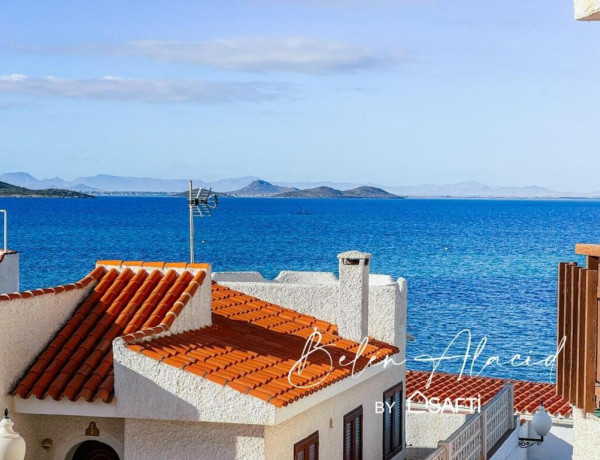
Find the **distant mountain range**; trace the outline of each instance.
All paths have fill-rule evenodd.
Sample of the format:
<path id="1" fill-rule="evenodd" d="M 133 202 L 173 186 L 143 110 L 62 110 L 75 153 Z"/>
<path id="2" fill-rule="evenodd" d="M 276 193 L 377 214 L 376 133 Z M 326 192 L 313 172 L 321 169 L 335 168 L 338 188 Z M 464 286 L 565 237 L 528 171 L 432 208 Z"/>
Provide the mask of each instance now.
<path id="1" fill-rule="evenodd" d="M 475 181 L 438 185 L 431 184 L 414 186 L 388 186 L 369 183 L 303 182 L 284 182 L 274 181 L 268 182 L 253 176 L 248 176 L 209 182 L 194 178 L 194 187 L 211 187 L 214 191 L 249 196 L 271 196 L 275 194 L 325 187 L 340 191 L 346 191 L 364 186 L 374 187 L 395 195 L 411 197 L 448 197 L 483 198 L 600 198 L 600 191 L 593 193 L 584 193 L 560 192 L 537 186 L 513 187 L 494 187 Z M 95 194 L 132 192 L 151 193 L 176 193 L 188 190 L 188 179 L 170 179 L 118 176 L 101 174 L 96 176 L 80 177 L 70 181 L 57 177 L 49 179 L 38 179 L 25 172 L 0 174 L 0 181 L 34 190 L 58 188 Z"/>
<path id="2" fill-rule="evenodd" d="M 93 198 L 92 195 L 85 194 L 70 190 L 52 188 L 52 189 L 33 190 L 28 188 L 16 186 L 11 184 L 0 181 L 0 197 L 16 197 L 25 198 L 29 197 L 42 198 Z"/>
<path id="3" fill-rule="evenodd" d="M 147 192 L 166 193 L 179 192 L 187 190 L 189 180 L 183 179 L 163 179 L 140 177 L 117 176 L 101 174 L 96 176 L 80 177 L 70 181 L 57 177 L 49 179 L 38 179 L 25 172 L 0 174 L 0 180 L 15 185 L 35 190 L 39 189 L 56 188 L 88 192 Z M 194 178 L 194 186 L 210 187 L 217 191 L 225 191 L 239 189 L 259 178 L 250 176 L 246 177 L 226 179 L 213 182 L 207 182 Z"/>

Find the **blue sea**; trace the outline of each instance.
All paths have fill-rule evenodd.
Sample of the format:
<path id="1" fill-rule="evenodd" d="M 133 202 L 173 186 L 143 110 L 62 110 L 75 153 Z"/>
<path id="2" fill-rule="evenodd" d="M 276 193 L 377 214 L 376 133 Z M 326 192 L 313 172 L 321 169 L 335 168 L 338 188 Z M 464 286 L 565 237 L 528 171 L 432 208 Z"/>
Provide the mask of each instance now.
<path id="1" fill-rule="evenodd" d="M 576 242 L 600 242 L 600 201 L 562 201 L 415 199 L 397 200 L 262 199 L 223 199 L 211 218 L 196 220 L 196 260 L 210 262 L 215 270 L 257 270 L 270 279 L 283 270 L 337 271 L 337 253 L 353 248 L 373 253 L 371 272 L 407 278 L 409 290 L 408 331 L 416 340 L 407 345 L 410 369 L 431 369 L 431 364 L 413 359 L 420 355 L 440 356 L 456 334 L 467 328 L 472 335 L 471 356 L 481 339 L 486 338 L 486 347 L 473 366 L 473 374 L 479 373 L 487 358 L 499 355 L 501 365 L 493 363 L 482 371 L 484 375 L 544 381 L 553 379 L 553 371 L 541 365 L 515 367 L 506 362 L 516 354 L 539 361 L 555 352 L 557 269 L 559 261 L 584 261 L 573 253 Z M 147 197 L 101 197 L 89 200 L 65 199 L 0 199 L 0 208 L 9 210 L 9 247 L 21 253 L 21 282 L 23 290 L 76 281 L 92 269 L 97 259 L 188 261 L 188 213 L 185 198 Z M 468 342 L 464 333 L 450 350 L 450 355 L 464 356 Z M 458 372 L 462 364 L 462 357 L 443 363 L 438 370 Z M 472 361 L 467 361 L 466 372 L 470 372 Z"/>

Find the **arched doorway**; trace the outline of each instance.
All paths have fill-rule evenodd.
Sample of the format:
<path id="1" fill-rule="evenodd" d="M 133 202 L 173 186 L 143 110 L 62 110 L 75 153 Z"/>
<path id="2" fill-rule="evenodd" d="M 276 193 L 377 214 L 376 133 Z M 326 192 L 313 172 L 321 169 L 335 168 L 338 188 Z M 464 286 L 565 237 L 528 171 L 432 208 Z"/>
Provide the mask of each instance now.
<path id="1" fill-rule="evenodd" d="M 108 445 L 98 441 L 88 440 L 80 444 L 75 451 L 72 457 L 72 460 L 120 460 L 118 455 L 114 449 Z"/>

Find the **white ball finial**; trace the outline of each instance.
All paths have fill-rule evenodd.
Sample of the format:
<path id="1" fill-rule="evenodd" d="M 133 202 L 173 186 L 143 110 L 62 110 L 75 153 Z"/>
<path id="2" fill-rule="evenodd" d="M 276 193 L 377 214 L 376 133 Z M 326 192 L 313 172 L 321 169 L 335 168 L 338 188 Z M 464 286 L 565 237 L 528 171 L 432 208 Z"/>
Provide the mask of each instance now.
<path id="1" fill-rule="evenodd" d="M 25 457 L 26 447 L 24 439 L 17 433 L 12 428 L 14 424 L 10 419 L 8 415 L 8 410 L 6 409 L 4 414 L 4 418 L 0 423 L 0 460 L 24 460 Z"/>
<path id="2" fill-rule="evenodd" d="M 544 405 L 540 405 L 538 410 L 534 416 L 532 422 L 533 427 L 536 433 L 541 437 L 546 436 L 550 431 L 552 426 L 552 422 L 551 418 L 545 410 Z"/>

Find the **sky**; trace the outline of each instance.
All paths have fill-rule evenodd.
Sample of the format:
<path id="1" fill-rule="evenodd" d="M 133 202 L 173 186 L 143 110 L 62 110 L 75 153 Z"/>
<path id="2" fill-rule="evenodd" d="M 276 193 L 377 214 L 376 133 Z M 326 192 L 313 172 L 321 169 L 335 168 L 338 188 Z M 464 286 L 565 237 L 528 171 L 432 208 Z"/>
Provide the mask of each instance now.
<path id="1" fill-rule="evenodd" d="M 3 0 L 0 4 L 0 173 L 26 171 L 39 178 L 88 176 L 101 174 L 213 180 L 251 175 L 271 181 L 333 181 L 395 185 L 442 184 L 473 180 L 504 186 L 541 185 L 555 190 L 589 192 L 600 190 L 597 171 L 600 158 L 597 138 L 600 119 L 600 23 L 575 22 L 571 0 L 506 0 L 494 2 L 467 0 L 278 0 L 161 1 L 143 0 L 92 2 L 70 1 L 42 2 Z"/>

